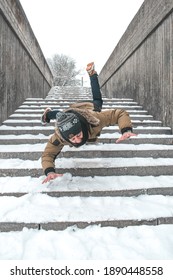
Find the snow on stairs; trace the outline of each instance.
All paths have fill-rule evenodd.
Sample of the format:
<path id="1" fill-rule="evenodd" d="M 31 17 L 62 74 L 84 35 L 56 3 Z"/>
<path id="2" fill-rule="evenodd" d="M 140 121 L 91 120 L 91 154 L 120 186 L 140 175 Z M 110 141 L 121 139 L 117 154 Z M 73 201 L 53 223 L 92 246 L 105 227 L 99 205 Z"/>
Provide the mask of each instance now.
<path id="1" fill-rule="evenodd" d="M 110 99 L 104 98 L 104 105 L 103 109 L 114 107 L 123 108 L 128 111 L 132 119 L 134 127 L 134 131 L 139 135 L 119 144 L 115 144 L 115 140 L 120 136 L 119 131 L 117 126 L 110 128 L 105 128 L 97 143 L 86 145 L 78 149 L 65 147 L 61 155 L 57 160 L 58 172 L 72 175 L 67 184 L 75 185 L 75 179 L 82 186 L 78 189 L 74 187 L 69 189 L 64 186 L 59 188 L 60 182 L 55 190 L 48 189 L 40 191 L 36 190 L 30 193 L 18 191 L 16 192 L 3 191 L 0 195 L 1 199 L 8 196 L 10 200 L 20 199 L 24 196 L 26 200 L 28 195 L 39 196 L 45 195 L 62 203 L 64 212 L 68 212 L 66 198 L 71 197 L 71 203 L 75 203 L 76 196 L 81 198 L 81 203 L 85 211 L 89 211 L 88 206 L 92 208 L 93 204 L 92 197 L 98 206 L 97 210 L 106 212 L 106 203 L 112 203 L 112 213 L 116 208 L 121 210 L 121 205 L 117 205 L 116 197 L 121 197 L 123 205 L 129 198 L 134 200 L 134 205 L 137 197 L 143 196 L 144 202 L 149 195 L 153 204 L 155 195 L 169 196 L 173 196 L 173 190 L 172 185 L 166 186 L 158 183 L 160 179 L 171 177 L 173 168 L 173 136 L 169 127 L 163 127 L 161 122 L 153 120 L 153 117 L 150 115 L 131 99 Z M 54 124 L 43 127 L 40 122 L 40 116 L 46 107 L 63 109 L 76 100 L 91 98 L 90 91 L 85 89 L 81 94 L 81 90 L 74 96 L 75 89 L 70 89 L 70 95 L 67 91 L 61 92 L 59 88 L 53 88 L 46 99 L 34 98 L 29 98 L 4 122 L 0 128 L 0 177 L 10 177 L 12 183 L 12 179 L 16 177 L 26 176 L 37 177 L 40 182 L 43 180 L 43 174 L 40 163 L 40 157 L 50 134 L 54 132 Z M 125 213 L 123 217 L 114 216 L 107 214 L 104 219 L 99 219 L 99 215 L 94 217 L 87 217 L 83 216 L 83 220 L 78 220 L 78 214 L 81 210 L 76 207 L 76 212 L 69 216 L 58 212 L 56 217 L 50 221 L 36 219 L 28 222 L 27 217 L 25 221 L 9 219 L 5 221 L 0 221 L 0 231 L 15 231 L 22 230 L 24 227 L 51 230 L 63 230 L 69 226 L 76 225 L 80 228 L 84 228 L 89 225 L 95 225 L 121 227 L 136 225 L 157 225 L 167 223 L 173 223 L 173 217 L 170 215 L 163 217 L 158 213 L 157 218 L 150 213 L 145 218 L 135 217 L 130 217 Z M 150 185 L 148 181 L 149 175 L 155 183 L 154 187 Z M 119 185 L 120 181 L 124 182 L 123 190 Z M 134 186 L 135 181 L 134 178 L 138 179 L 138 185 Z M 144 178 L 148 183 L 143 186 Z M 123 178 L 128 178 L 128 182 L 122 180 Z M 98 186 L 97 178 L 101 178 Z M 112 185 L 110 185 L 110 177 L 112 181 Z M 17 165 L 20 160 L 21 166 Z"/>

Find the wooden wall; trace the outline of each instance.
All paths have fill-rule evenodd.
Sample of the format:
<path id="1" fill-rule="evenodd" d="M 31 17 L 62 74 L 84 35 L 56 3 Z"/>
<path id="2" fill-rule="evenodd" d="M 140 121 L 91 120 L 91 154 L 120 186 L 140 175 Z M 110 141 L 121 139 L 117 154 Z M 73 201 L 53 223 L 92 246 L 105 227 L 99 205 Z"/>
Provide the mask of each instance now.
<path id="1" fill-rule="evenodd" d="M 132 98 L 136 101 L 152 114 L 157 119 L 163 121 L 164 125 L 169 126 L 173 129 L 173 0 L 146 0 L 130 24 L 128 28 L 103 68 L 99 76 L 101 86 L 104 94 L 110 97 L 123 97 Z"/>
<path id="2" fill-rule="evenodd" d="M 0 0 L 0 123 L 4 120 L 8 118 L 9 115 L 13 113 L 16 108 L 28 97 L 46 97 L 46 96 L 52 85 L 52 74 L 43 55 L 41 50 L 29 24 L 22 8 L 18 0 Z"/>

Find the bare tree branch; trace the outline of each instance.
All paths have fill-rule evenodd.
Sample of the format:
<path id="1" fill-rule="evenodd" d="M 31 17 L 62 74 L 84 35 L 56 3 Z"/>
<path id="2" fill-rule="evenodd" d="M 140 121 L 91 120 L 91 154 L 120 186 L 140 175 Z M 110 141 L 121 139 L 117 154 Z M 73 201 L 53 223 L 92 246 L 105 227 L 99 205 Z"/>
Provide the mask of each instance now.
<path id="1" fill-rule="evenodd" d="M 75 77 L 80 73 L 80 70 L 76 70 L 76 64 L 75 60 L 68 56 L 63 54 L 59 55 L 60 54 L 56 54 L 51 58 L 53 59 L 47 59 L 47 61 L 49 65 L 53 75 L 54 79 L 54 86 L 72 86 L 79 85 L 81 81 Z"/>

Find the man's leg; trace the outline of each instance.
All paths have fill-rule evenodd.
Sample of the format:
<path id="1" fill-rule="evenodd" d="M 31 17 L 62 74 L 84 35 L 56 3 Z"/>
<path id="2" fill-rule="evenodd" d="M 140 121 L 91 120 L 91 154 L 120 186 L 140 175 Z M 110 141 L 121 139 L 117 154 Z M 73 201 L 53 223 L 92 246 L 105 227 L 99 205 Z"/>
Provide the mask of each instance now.
<path id="1" fill-rule="evenodd" d="M 103 102 L 101 93 L 99 84 L 98 79 L 98 75 L 96 74 L 92 74 L 94 75 L 90 76 L 90 81 L 91 87 L 93 98 L 93 100 L 95 111 L 101 111 Z"/>
<path id="2" fill-rule="evenodd" d="M 103 102 L 98 79 L 98 75 L 94 68 L 94 63 L 92 62 L 88 64 L 86 69 L 89 75 L 90 79 L 91 89 L 93 98 L 94 108 L 95 111 L 101 111 Z"/>

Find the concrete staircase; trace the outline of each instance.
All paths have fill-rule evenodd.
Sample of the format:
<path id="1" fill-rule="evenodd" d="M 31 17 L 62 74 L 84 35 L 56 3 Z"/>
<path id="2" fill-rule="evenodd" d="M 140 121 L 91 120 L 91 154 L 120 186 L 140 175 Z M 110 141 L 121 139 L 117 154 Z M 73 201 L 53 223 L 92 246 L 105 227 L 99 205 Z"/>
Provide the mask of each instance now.
<path id="1" fill-rule="evenodd" d="M 166 179 L 169 176 L 173 175 L 173 136 L 169 127 L 163 127 L 161 122 L 156 120 L 134 101 L 130 99 L 108 99 L 104 97 L 104 104 L 103 109 L 118 108 L 123 108 L 129 112 L 134 126 L 134 132 L 139 135 L 116 145 L 115 140 L 120 136 L 118 126 L 110 127 L 104 129 L 97 143 L 86 145 L 78 149 L 65 147 L 57 160 L 59 173 L 69 173 L 80 182 L 81 186 L 80 190 L 74 189 L 68 190 L 64 187 L 63 191 L 43 191 L 42 194 L 47 195 L 53 198 L 64 199 L 64 206 L 66 197 L 71 197 L 73 202 L 73 197 L 82 197 L 86 200 L 93 196 L 98 204 L 101 198 L 111 198 L 122 197 L 122 199 L 129 197 L 134 198 L 141 195 L 150 196 L 158 195 L 169 196 L 173 195 L 173 186 L 164 186 L 158 187 L 157 183 L 161 177 Z M 62 109 L 67 108 L 69 104 L 78 101 L 91 99 L 91 91 L 87 88 L 60 88 L 56 87 L 51 89 L 48 95 L 45 99 L 35 98 L 28 98 L 0 127 L 0 161 L 2 162 L 0 172 L 0 177 L 10 176 L 11 178 L 24 176 L 39 177 L 43 178 L 43 173 L 40 162 L 41 154 L 49 137 L 54 131 L 54 123 L 52 122 L 45 127 L 40 124 L 40 116 L 46 107 Z M 29 222 L 25 221 L 19 222 L 14 221 L 0 222 L 0 231 L 16 231 L 21 230 L 25 227 L 38 229 L 55 230 L 62 230 L 72 225 L 76 225 L 80 228 L 84 228 L 89 225 L 98 225 L 105 226 L 124 227 L 134 225 L 156 225 L 173 223 L 172 215 L 152 217 L 152 213 L 145 219 L 127 217 L 126 219 L 108 217 L 102 220 L 93 218 L 80 220 L 75 218 L 75 212 L 73 219 L 39 222 Z M 124 182 L 123 190 L 117 183 L 128 177 L 132 186 L 133 184 L 133 177 L 138 178 L 138 184 L 132 188 L 128 186 L 128 182 Z M 27 194 L 27 192 L 2 192 L 0 196 L 6 196 L 18 198 Z M 19 167 L 4 164 L 7 159 L 11 159 L 11 162 L 16 159 L 20 159 L 23 164 Z M 142 185 L 145 180 L 148 176 L 152 176 L 156 183 L 154 187 Z M 102 178 L 102 188 L 96 187 L 96 177 Z M 82 187 L 84 182 L 88 182 L 92 187 L 88 188 Z M 112 178 L 113 185 L 110 187 L 110 178 Z M 27 167 L 27 163 L 31 163 Z"/>

